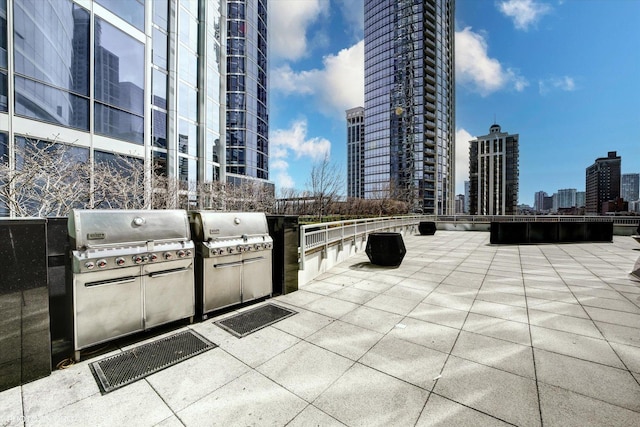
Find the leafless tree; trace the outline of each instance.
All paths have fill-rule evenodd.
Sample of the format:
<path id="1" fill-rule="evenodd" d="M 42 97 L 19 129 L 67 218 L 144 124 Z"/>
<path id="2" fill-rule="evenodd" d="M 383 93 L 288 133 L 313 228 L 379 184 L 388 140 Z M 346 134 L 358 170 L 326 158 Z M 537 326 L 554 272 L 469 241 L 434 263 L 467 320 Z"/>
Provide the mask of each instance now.
<path id="1" fill-rule="evenodd" d="M 109 160 L 92 163 L 88 161 L 88 152 L 73 146 L 56 142 L 23 138 L 15 146 L 15 162 L 10 162 L 8 158 L 0 160 L 0 202 L 18 217 L 41 217 L 66 216 L 72 208 L 89 209 L 106 209 L 111 208 L 134 209 L 145 208 L 145 173 L 142 161 L 131 157 L 114 155 Z"/>
<path id="2" fill-rule="evenodd" d="M 227 207 L 226 205 L 227 197 L 226 193 L 227 189 L 226 185 L 222 182 L 218 181 L 210 181 L 199 184 L 197 188 L 198 196 L 198 209 L 224 211 Z"/>
<path id="3" fill-rule="evenodd" d="M 297 207 L 299 199 L 299 191 L 294 188 L 289 187 L 280 189 L 276 205 L 275 213 L 280 214 L 298 214 L 298 209 Z"/>
<path id="4" fill-rule="evenodd" d="M 274 212 L 275 206 L 275 198 L 273 190 L 266 184 L 260 181 L 248 180 L 243 180 L 241 184 L 236 185 L 226 184 L 226 202 L 228 210 L 241 211 L 267 212 L 269 213 Z"/>
<path id="5" fill-rule="evenodd" d="M 153 209 L 175 209 L 179 208 L 179 200 L 178 195 L 181 190 L 178 180 L 167 177 L 161 173 L 157 172 L 153 172 L 151 180 L 152 180 L 151 205 Z"/>
<path id="6" fill-rule="evenodd" d="M 143 162 L 140 160 L 128 157 L 114 155 L 112 160 L 104 162 L 96 162 L 93 167 L 93 188 L 91 200 L 93 200 L 91 208 L 100 209 L 142 209 L 146 207 L 145 198 L 145 174 Z"/>
<path id="7" fill-rule="evenodd" d="M 30 216 L 41 217 L 66 215 L 69 210 L 75 207 L 83 207 L 89 202 L 90 194 L 90 169 L 87 163 L 75 158 L 71 147 L 64 145 L 25 140 L 23 144 L 18 145 L 16 149 L 15 164 L 11 165 L 8 158 L 4 159 L 0 164 L 0 202 L 20 217 Z"/>
<path id="8" fill-rule="evenodd" d="M 328 153 L 322 160 L 312 165 L 309 179 L 307 186 L 314 201 L 314 215 L 320 218 L 327 213 L 327 207 L 336 200 L 344 186 L 344 177 L 336 164 L 330 161 Z"/>

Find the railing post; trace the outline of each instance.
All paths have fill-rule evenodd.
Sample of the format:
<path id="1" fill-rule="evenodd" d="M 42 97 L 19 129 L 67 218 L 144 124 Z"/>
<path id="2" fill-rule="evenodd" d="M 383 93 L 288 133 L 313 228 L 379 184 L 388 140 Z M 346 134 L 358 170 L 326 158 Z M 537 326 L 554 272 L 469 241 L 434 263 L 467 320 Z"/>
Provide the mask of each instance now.
<path id="1" fill-rule="evenodd" d="M 299 264 L 299 270 L 303 271 L 304 269 L 305 260 L 306 248 L 306 238 L 305 227 L 304 225 L 300 227 L 300 234 L 299 239 L 300 237 L 299 256 L 300 261 Z"/>
<path id="2" fill-rule="evenodd" d="M 324 258 L 328 257 L 328 248 L 329 236 L 328 227 L 326 224 L 324 227 Z"/>

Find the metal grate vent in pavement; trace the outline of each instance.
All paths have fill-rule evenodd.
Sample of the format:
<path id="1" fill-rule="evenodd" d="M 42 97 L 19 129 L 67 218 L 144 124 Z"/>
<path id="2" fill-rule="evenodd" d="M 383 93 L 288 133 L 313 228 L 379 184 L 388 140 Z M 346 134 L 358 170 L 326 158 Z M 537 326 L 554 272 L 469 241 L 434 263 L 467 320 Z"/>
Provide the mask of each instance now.
<path id="1" fill-rule="evenodd" d="M 90 364 L 91 369 L 103 394 L 108 393 L 182 361 L 216 347 L 217 345 L 212 343 L 205 338 L 192 331 L 185 331 L 126 351 L 121 353 Z"/>
<path id="2" fill-rule="evenodd" d="M 295 311 L 272 304 L 267 304 L 256 308 L 219 321 L 213 322 L 217 325 L 240 338 L 268 326 L 297 313 Z"/>

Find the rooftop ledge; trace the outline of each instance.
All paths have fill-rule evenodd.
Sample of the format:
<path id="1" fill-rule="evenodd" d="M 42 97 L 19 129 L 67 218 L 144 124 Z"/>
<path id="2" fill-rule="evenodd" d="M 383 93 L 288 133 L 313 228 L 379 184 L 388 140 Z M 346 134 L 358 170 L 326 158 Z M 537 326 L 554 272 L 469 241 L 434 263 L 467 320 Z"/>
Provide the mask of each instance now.
<path id="1" fill-rule="evenodd" d="M 111 348 L 108 353 L 54 372 L 48 377 L 0 392 L 0 422 L 11 425 L 148 425 L 343 425 L 510 424 L 523 426 L 556 425 L 640 425 L 640 282 L 630 274 L 640 255 L 640 245 L 629 236 L 614 236 L 612 243 L 489 245 L 489 232 L 439 230 L 432 236 L 403 233 L 407 253 L 399 268 L 371 266 L 363 249 L 336 263 L 320 275 L 300 285 L 299 290 L 267 301 L 295 310 L 297 314 L 240 339 L 212 323 L 220 317 L 187 326 L 219 346 L 218 347 L 103 396 L 87 365 L 96 359 L 123 351 L 127 346 Z"/>

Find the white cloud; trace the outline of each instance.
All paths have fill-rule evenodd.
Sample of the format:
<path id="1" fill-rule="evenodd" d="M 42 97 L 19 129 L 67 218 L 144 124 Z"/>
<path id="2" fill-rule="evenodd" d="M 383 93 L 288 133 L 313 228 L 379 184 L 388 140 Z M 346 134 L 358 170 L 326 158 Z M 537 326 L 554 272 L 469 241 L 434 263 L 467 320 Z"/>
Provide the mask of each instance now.
<path id="1" fill-rule="evenodd" d="M 455 55 L 456 78 L 458 82 L 469 87 L 485 96 L 510 86 L 517 91 L 522 91 L 529 85 L 528 81 L 515 70 L 510 68 L 505 69 L 497 59 L 488 56 L 488 45 L 484 37 L 480 34 L 473 32 L 469 26 L 455 33 Z"/>
<path id="2" fill-rule="evenodd" d="M 539 86 L 539 90 L 540 94 L 545 95 L 551 91 L 554 90 L 568 91 L 568 92 L 576 90 L 576 86 L 575 81 L 572 77 L 566 76 L 561 77 L 556 77 L 538 81 Z"/>
<path id="3" fill-rule="evenodd" d="M 329 0 L 272 0 L 268 2 L 270 26 L 269 48 L 271 57 L 292 60 L 300 59 L 308 53 L 308 45 L 307 30 L 309 26 L 318 20 L 328 16 L 329 10 Z"/>
<path id="4" fill-rule="evenodd" d="M 316 70 L 296 72 L 287 64 L 274 69 L 271 72 L 272 77 L 270 81 L 270 89 L 281 92 L 286 95 L 295 94 L 310 95 L 315 93 L 320 71 Z"/>
<path id="5" fill-rule="evenodd" d="M 341 116 L 344 116 L 344 110 L 358 106 L 364 106 L 364 41 L 362 40 L 350 48 L 341 50 L 336 56 L 331 55 L 324 58 L 323 62 L 325 67 L 323 75 L 323 84 L 321 96 L 326 106 L 338 108 Z"/>
<path id="6" fill-rule="evenodd" d="M 552 8 L 547 4 L 537 2 L 533 0 L 506 0 L 498 3 L 498 10 L 505 15 L 513 20 L 515 28 L 526 31 L 532 25 L 536 23 L 544 15 L 550 12 Z"/>
<path id="7" fill-rule="evenodd" d="M 295 72 L 288 64 L 272 70 L 271 88 L 286 95 L 296 94 L 301 95 L 309 95 L 315 97 L 319 109 L 323 114 L 340 119 L 344 118 L 345 110 L 351 108 L 364 105 L 364 41 L 360 41 L 352 47 L 341 50 L 337 55 L 329 55 L 323 58 L 323 69 L 317 69 Z"/>
<path id="8" fill-rule="evenodd" d="M 291 124 L 290 128 L 286 129 L 277 129 L 270 133 L 270 169 L 277 188 L 294 188 L 295 184 L 293 179 L 288 173 L 289 163 L 285 160 L 293 156 L 295 159 L 308 158 L 312 161 L 320 160 L 330 153 L 331 147 L 330 141 L 324 138 L 315 137 L 309 138 L 306 119 L 299 119 Z"/>
<path id="9" fill-rule="evenodd" d="M 456 129 L 455 141 L 456 145 L 455 156 L 456 194 L 464 194 L 464 181 L 469 181 L 469 141 L 475 139 L 469 132 L 462 128 Z"/>

